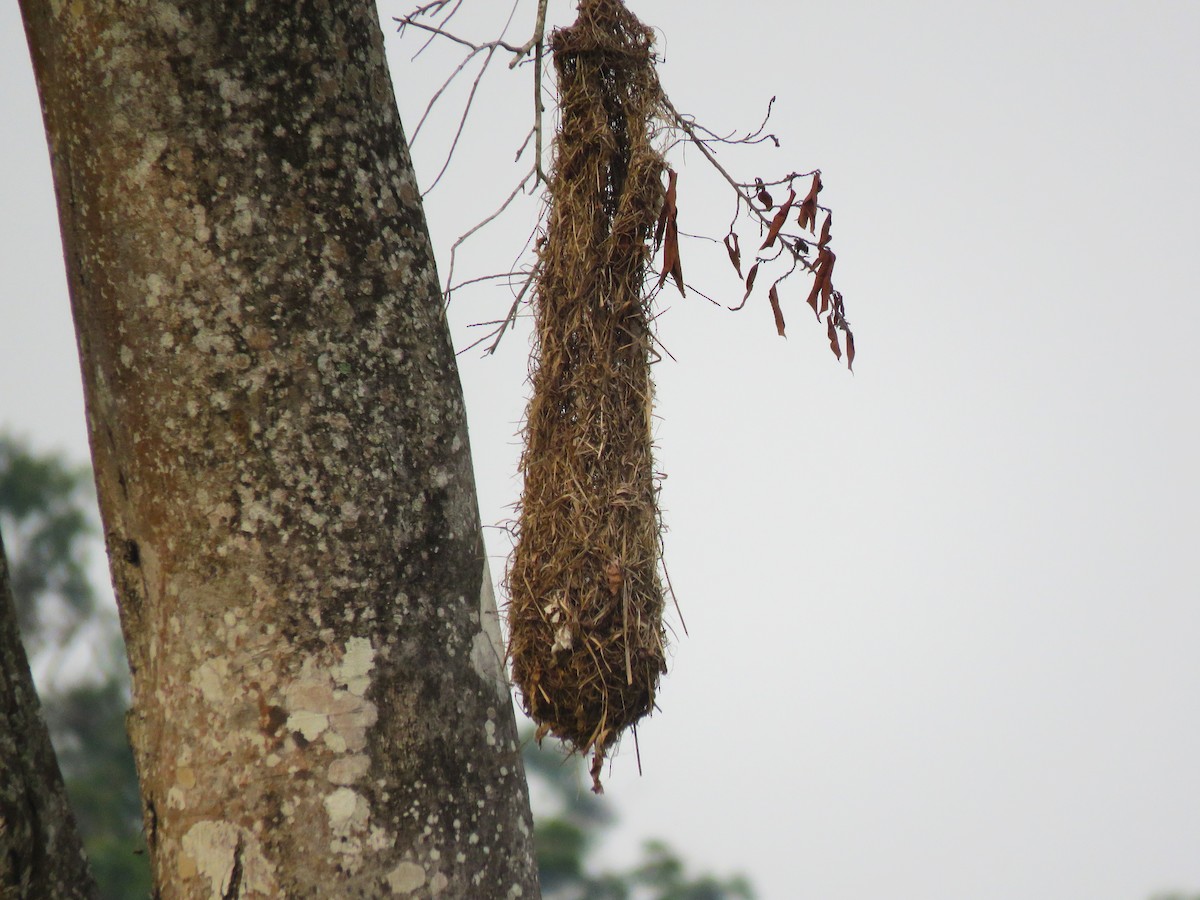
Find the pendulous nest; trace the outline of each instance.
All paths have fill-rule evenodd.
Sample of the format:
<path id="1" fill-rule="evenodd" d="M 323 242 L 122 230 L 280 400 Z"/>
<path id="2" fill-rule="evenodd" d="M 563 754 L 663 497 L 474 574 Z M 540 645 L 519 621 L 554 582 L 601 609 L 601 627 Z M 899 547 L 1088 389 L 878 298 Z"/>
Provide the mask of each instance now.
<path id="1" fill-rule="evenodd" d="M 652 338 L 646 284 L 656 221 L 663 206 L 663 159 L 651 140 L 661 96 L 654 70 L 652 32 L 617 0 L 582 0 L 575 25 L 555 31 L 550 42 L 558 82 L 560 115 L 549 187 L 549 214 L 534 284 L 536 348 L 522 462 L 524 484 L 514 553 L 508 573 L 510 656 L 526 713 L 539 723 L 538 737 L 550 732 L 593 758 L 592 773 L 596 791 L 605 755 L 624 730 L 652 711 L 660 677 L 665 671 L 660 521 L 652 457 L 650 360 Z"/>

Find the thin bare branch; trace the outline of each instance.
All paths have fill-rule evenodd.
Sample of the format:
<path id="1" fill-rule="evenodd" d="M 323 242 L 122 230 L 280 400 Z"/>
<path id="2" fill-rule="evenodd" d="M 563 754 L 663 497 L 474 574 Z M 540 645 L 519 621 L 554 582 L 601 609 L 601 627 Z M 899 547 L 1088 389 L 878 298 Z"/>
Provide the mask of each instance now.
<path id="1" fill-rule="evenodd" d="M 738 137 L 736 129 L 724 135 L 719 135 L 708 128 L 693 120 L 691 124 L 698 134 L 702 133 L 708 135 L 704 140 L 708 143 L 717 143 L 727 145 L 755 145 L 770 141 L 778 148 L 780 144 L 778 137 L 772 133 L 764 133 L 775 99 L 774 95 L 770 100 L 763 120 L 756 129 Z"/>
<path id="2" fill-rule="evenodd" d="M 460 282 L 447 289 L 447 293 L 475 284 L 509 278 L 519 275 L 527 275 L 526 271 L 516 270 L 507 272 L 497 273 L 479 276 Z M 498 324 L 498 319 L 497 322 L 491 324 Z"/>
<path id="3" fill-rule="evenodd" d="M 472 50 L 468 54 L 432 96 L 428 103 L 409 140 L 410 148 L 414 145 L 426 121 L 434 106 L 454 80 L 477 54 L 479 50 Z"/>
<path id="4" fill-rule="evenodd" d="M 457 0 L 452 8 L 446 14 L 439 23 L 440 27 L 444 28 L 452 17 L 456 14 L 461 7 L 463 0 Z M 413 61 L 422 54 L 433 42 L 438 35 L 431 34 L 425 42 L 413 56 Z"/>
<path id="5" fill-rule="evenodd" d="M 509 68 L 514 68 L 531 49 L 537 48 L 537 58 L 542 55 L 548 0 L 539 0 L 538 11 L 534 32 L 529 41 L 519 49 L 518 53 L 510 63 Z"/>
<path id="6" fill-rule="evenodd" d="M 521 289 L 516 296 L 495 337 L 494 341 L 486 350 L 484 355 L 490 355 L 494 353 L 508 328 L 516 319 L 519 306 L 530 289 L 540 268 L 540 263 L 534 265 Z"/>
<path id="7" fill-rule="evenodd" d="M 473 83 L 465 106 L 444 164 L 430 185 L 422 194 L 422 200 L 434 189 L 450 166 L 455 150 L 464 130 L 470 110 L 482 79 L 496 51 L 495 46 L 488 50 L 482 66 Z"/>
<path id="8" fill-rule="evenodd" d="M 444 300 L 448 305 L 453 287 L 451 287 L 457 252 L 458 248 L 468 239 L 482 228 L 503 214 L 517 196 L 524 188 L 529 179 L 536 174 L 532 168 L 521 180 L 498 208 L 492 213 L 465 232 L 454 242 L 451 249 L 448 273 L 446 282 L 447 286 L 444 292 Z"/>
<path id="9" fill-rule="evenodd" d="M 436 26 L 414 20 L 411 15 L 401 18 L 393 18 L 400 26 L 400 31 L 409 26 L 431 33 L 432 35 L 442 37 L 475 51 L 503 49 L 512 53 L 520 53 L 520 48 L 505 41 L 498 40 L 477 44 Z"/>

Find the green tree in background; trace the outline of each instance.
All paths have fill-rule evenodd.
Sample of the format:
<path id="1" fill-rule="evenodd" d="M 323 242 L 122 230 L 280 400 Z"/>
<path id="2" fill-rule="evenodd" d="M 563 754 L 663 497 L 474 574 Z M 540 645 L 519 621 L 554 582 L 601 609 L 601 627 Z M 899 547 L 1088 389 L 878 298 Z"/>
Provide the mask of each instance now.
<path id="1" fill-rule="evenodd" d="M 130 701 L 124 659 L 117 651 L 98 682 L 87 681 L 46 697 L 44 708 L 68 792 L 102 898 L 116 900 L 147 897 L 151 891 L 151 878 L 142 829 L 142 819 L 135 764 L 125 729 L 125 715 Z"/>
<path id="2" fill-rule="evenodd" d="M 88 512 L 95 504 L 87 468 L 70 465 L 58 454 L 35 455 L 20 441 L 0 434 L 0 524 L 9 554 L 10 578 L 27 653 L 34 657 L 50 648 L 64 648 L 97 613 L 96 595 L 88 578 L 85 561 L 87 539 L 95 534 Z"/>
<path id="3" fill-rule="evenodd" d="M 42 678 L 39 686 L 45 714 L 85 845 L 103 900 L 130 900 L 148 897 L 152 885 L 145 848 L 136 771 L 123 720 L 129 704 L 129 677 L 115 616 L 98 601 L 98 593 L 87 577 L 88 550 L 97 550 L 94 503 L 88 468 L 69 464 L 60 454 L 37 454 L 22 442 L 0 433 L 0 529 L 9 543 L 11 576 L 24 638 Z M 541 747 L 526 737 L 525 764 L 532 787 L 539 872 L 545 900 L 751 900 L 755 896 L 747 880 L 740 876 L 727 879 L 690 875 L 681 857 L 664 841 L 647 841 L 638 864 L 625 871 L 598 871 L 594 856 L 600 838 L 617 824 L 611 806 L 585 789 L 579 757 L 566 758 L 554 740 Z M 74 677 L 64 678 L 57 669 L 83 652 L 91 663 Z"/>
<path id="4" fill-rule="evenodd" d="M 586 789 L 581 757 L 566 757 L 559 743 L 549 738 L 541 748 L 526 734 L 524 758 L 534 807 L 536 851 L 544 900 L 752 900 L 756 896 L 748 880 L 740 875 L 722 879 L 708 874 L 692 876 L 682 858 L 664 841 L 654 839 L 643 844 L 641 860 L 628 871 L 598 871 L 593 858 L 599 839 L 616 824 L 615 816 L 606 802 Z"/>
<path id="5" fill-rule="evenodd" d="M 12 583 L 23 639 L 38 678 L 43 710 L 83 840 L 103 900 L 124 900 L 148 897 L 151 885 L 133 757 L 126 734 L 124 718 L 129 702 L 129 679 L 115 615 L 98 603 L 98 594 L 87 576 L 88 551 L 95 548 L 95 502 L 88 468 L 69 464 L 60 454 L 36 454 L 23 442 L 0 433 L 0 528 L 7 542 Z M 61 672 L 67 661 L 78 673 L 66 678 Z"/>

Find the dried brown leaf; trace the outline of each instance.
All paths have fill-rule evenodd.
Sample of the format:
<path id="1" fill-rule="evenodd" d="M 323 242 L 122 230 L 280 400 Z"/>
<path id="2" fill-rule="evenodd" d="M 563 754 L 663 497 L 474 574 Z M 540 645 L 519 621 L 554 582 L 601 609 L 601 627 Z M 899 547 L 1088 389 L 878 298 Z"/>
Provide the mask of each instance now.
<path id="1" fill-rule="evenodd" d="M 818 309 L 817 298 L 821 291 L 821 287 L 823 283 L 823 275 L 819 263 L 816 274 L 814 277 L 813 283 L 806 301 L 813 309 L 818 321 L 820 320 L 820 312 Z"/>
<path id="2" fill-rule="evenodd" d="M 771 209 L 774 205 L 772 196 L 767 190 L 761 178 L 755 178 L 756 197 L 765 209 Z"/>
<path id="3" fill-rule="evenodd" d="M 852 371 L 855 354 L 855 349 L 854 338 L 852 333 L 847 327 L 846 332 L 846 348 L 848 368 Z"/>
<path id="4" fill-rule="evenodd" d="M 679 251 L 678 228 L 673 215 L 666 223 L 663 251 L 663 260 L 658 282 L 658 287 L 662 286 L 668 276 L 673 279 L 682 296 L 686 296 L 686 292 L 683 279 Z"/>
<path id="5" fill-rule="evenodd" d="M 835 254 L 827 248 L 821 248 L 818 269 L 821 280 L 821 298 L 820 313 L 824 313 L 829 309 L 832 292 L 832 273 L 836 259 Z"/>
<path id="6" fill-rule="evenodd" d="M 831 226 L 832 214 L 828 213 L 825 218 L 820 236 L 818 242 L 818 246 L 822 248 L 828 244 L 831 238 Z"/>
<path id="7" fill-rule="evenodd" d="M 765 249 L 773 245 L 781 229 L 785 223 L 788 214 L 795 200 L 795 191 L 790 189 L 788 198 L 776 213 L 771 223 L 765 240 L 760 249 Z"/>
<path id="8" fill-rule="evenodd" d="M 677 219 L 677 172 L 668 168 L 668 185 L 665 195 L 656 230 L 656 245 L 661 241 L 663 249 L 663 259 L 657 286 L 662 286 L 668 276 L 673 279 L 682 296 L 686 296 L 680 258 Z"/>
<path id="9" fill-rule="evenodd" d="M 773 314 L 778 335 L 782 337 L 786 337 L 785 330 L 785 323 L 781 308 L 776 284 L 772 284 L 769 293 L 769 299 Z"/>
<path id="10" fill-rule="evenodd" d="M 665 230 L 665 238 L 663 246 L 662 262 L 658 282 L 658 288 L 662 286 L 666 279 L 673 271 L 678 255 L 678 243 L 676 235 L 668 220 Z"/>
<path id="11" fill-rule="evenodd" d="M 668 169 L 668 185 L 660 212 L 655 232 L 654 245 L 656 249 L 661 245 L 667 223 L 676 217 L 677 177 L 677 173 L 672 169 Z"/>
<path id="12" fill-rule="evenodd" d="M 731 261 L 740 279 L 743 276 L 741 266 L 741 258 L 738 235 L 732 232 L 724 238 L 724 243 Z"/>
<path id="13" fill-rule="evenodd" d="M 682 273 L 681 262 L 678 251 L 678 237 L 677 229 L 672 225 L 671 229 L 674 233 L 675 237 L 676 251 L 673 265 L 670 272 L 672 278 L 680 292 L 681 296 L 686 297 L 686 291 Z"/>
<path id="14" fill-rule="evenodd" d="M 813 174 L 813 180 L 808 194 L 801 205 L 798 221 L 800 227 L 811 231 L 815 225 L 818 203 L 817 197 L 822 187 L 820 172 Z"/>
<path id="15" fill-rule="evenodd" d="M 759 263 L 756 262 L 750 269 L 745 281 L 746 289 L 742 301 L 735 307 L 730 307 L 731 310 L 736 311 L 742 309 L 745 305 L 752 291 L 759 267 Z"/>
<path id="16" fill-rule="evenodd" d="M 837 359 L 840 360 L 842 356 L 842 352 L 832 317 L 827 319 L 827 333 L 831 349 Z"/>

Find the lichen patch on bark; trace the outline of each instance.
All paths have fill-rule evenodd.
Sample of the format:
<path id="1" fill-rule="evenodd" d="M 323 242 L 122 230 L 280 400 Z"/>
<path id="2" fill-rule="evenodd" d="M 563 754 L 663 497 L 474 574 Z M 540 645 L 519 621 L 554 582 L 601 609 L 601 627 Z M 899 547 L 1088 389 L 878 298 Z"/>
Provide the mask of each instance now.
<path id="1" fill-rule="evenodd" d="M 216 900 L 223 900 L 231 895 L 232 882 L 236 878 L 241 879 L 236 886 L 238 897 L 244 898 L 276 896 L 275 866 L 266 859 L 256 838 L 246 829 L 225 821 L 206 820 L 194 823 L 182 839 L 182 852 L 178 858 L 178 876 L 185 882 L 194 878 L 206 880 L 211 889 L 208 896 Z"/>
<path id="2" fill-rule="evenodd" d="M 500 629 L 499 615 L 495 599 L 489 564 L 485 556 L 483 563 L 478 610 L 479 631 L 472 638 L 470 656 L 472 666 L 481 679 L 488 683 L 502 700 L 508 700 L 510 692 L 504 661 L 503 641 Z"/>
<path id="3" fill-rule="evenodd" d="M 392 892 L 396 894 L 410 894 L 423 886 L 426 881 L 426 873 L 423 867 L 415 863 L 405 861 L 396 866 L 388 875 L 388 884 Z"/>

